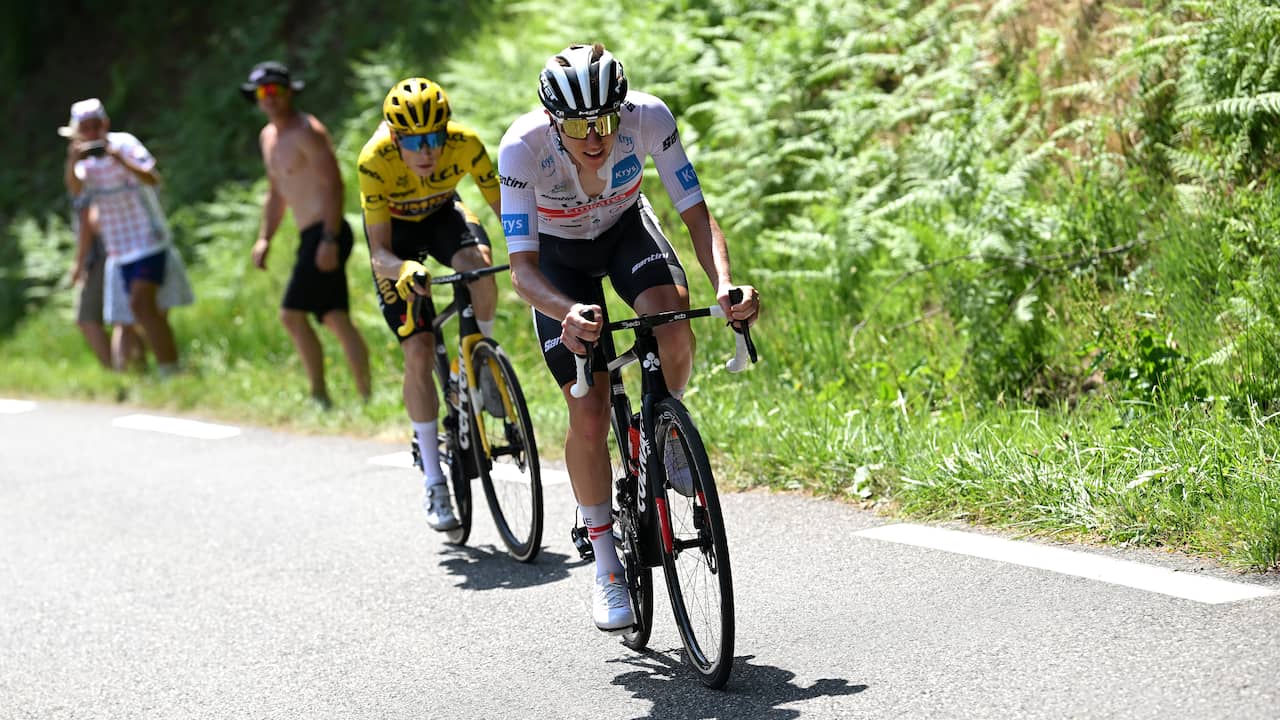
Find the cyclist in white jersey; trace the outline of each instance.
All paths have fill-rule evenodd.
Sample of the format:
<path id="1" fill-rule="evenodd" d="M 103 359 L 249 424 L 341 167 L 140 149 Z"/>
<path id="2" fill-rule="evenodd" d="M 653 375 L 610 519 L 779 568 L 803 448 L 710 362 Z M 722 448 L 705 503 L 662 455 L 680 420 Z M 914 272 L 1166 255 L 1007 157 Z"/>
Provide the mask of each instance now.
<path id="1" fill-rule="evenodd" d="M 760 297 L 752 286 L 741 286 L 745 298 L 734 306 L 727 297 L 733 285 L 726 240 L 705 204 L 695 170 L 685 154 L 671 110 L 656 96 L 628 90 L 622 64 L 598 43 L 571 46 L 549 59 L 540 76 L 539 96 L 544 108 L 518 117 L 503 137 L 498 154 L 502 215 L 514 288 L 532 307 L 546 362 L 561 388 L 570 412 L 565 449 L 566 466 L 596 557 L 596 579 L 593 589 L 593 620 L 599 629 L 609 632 L 626 631 L 635 621 L 613 540 L 610 513 L 609 395 L 602 356 L 594 365 L 598 377 L 589 395 L 579 399 L 568 394 L 576 374 L 572 353 L 585 353 L 585 343 L 600 338 L 603 299 L 598 278 L 608 276 L 618 295 L 640 315 L 689 308 L 686 276 L 640 189 L 646 155 L 653 158 L 663 184 L 689 232 L 699 261 L 716 291 L 717 302 L 734 320 L 755 322 Z M 686 321 L 655 327 L 664 377 L 672 393 L 681 396 L 692 368 L 693 335 Z M 582 316 L 587 310 L 595 312 L 593 322 Z"/>

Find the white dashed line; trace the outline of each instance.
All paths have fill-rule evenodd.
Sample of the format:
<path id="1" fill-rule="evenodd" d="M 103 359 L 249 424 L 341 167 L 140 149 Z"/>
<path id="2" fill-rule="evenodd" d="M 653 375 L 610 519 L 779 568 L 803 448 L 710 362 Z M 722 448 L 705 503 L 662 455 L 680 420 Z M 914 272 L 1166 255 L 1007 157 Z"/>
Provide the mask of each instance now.
<path id="1" fill-rule="evenodd" d="M 33 411 L 36 407 L 36 403 L 29 401 L 6 399 L 0 398 L 0 414 L 19 414 Z"/>
<path id="2" fill-rule="evenodd" d="M 392 467 L 405 468 L 409 468 L 413 467 L 412 454 L 407 451 L 372 457 L 367 461 L 372 464 Z"/>
<path id="3" fill-rule="evenodd" d="M 238 427 L 206 423 L 197 421 L 142 414 L 135 414 L 113 419 L 112 424 L 117 427 L 165 433 L 202 439 L 224 439 L 237 436 L 242 432 Z"/>
<path id="4" fill-rule="evenodd" d="M 1257 598 L 1273 594 L 1273 590 L 1257 585 L 1235 582 L 1055 547 L 939 528 L 908 524 L 892 524 L 861 531 L 853 534 L 865 537 L 1005 562 L 1129 587 L 1210 604 L 1224 603 Z"/>
<path id="5" fill-rule="evenodd" d="M 401 468 L 413 468 L 412 454 L 406 451 L 372 457 L 367 461 L 371 464 Z M 544 467 L 540 471 L 540 475 L 543 486 L 569 484 L 569 478 L 566 472 Z M 508 466 L 498 462 L 493 471 L 496 478 L 511 482 L 522 482 L 523 476 Z"/>

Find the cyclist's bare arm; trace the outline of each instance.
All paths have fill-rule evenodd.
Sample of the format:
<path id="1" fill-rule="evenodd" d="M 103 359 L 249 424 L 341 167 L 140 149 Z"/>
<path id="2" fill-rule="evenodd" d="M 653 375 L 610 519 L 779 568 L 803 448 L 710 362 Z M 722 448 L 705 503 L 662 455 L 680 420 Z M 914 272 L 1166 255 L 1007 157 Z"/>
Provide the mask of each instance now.
<path id="1" fill-rule="evenodd" d="M 721 228 L 710 213 L 705 202 L 698 202 L 680 214 L 688 230 L 699 261 L 716 291 L 717 302 L 728 318 L 735 320 L 745 320 L 753 324 L 759 306 L 757 290 L 750 286 L 740 286 L 744 292 L 742 301 L 735 304 L 729 300 L 729 290 L 734 287 L 727 244 Z"/>
<path id="2" fill-rule="evenodd" d="M 373 270 L 377 276 L 394 280 L 398 279 L 401 266 L 405 262 L 392 251 L 392 235 L 391 224 L 389 220 L 383 222 L 367 224 L 366 228 L 370 249 L 370 259 Z"/>
<path id="3" fill-rule="evenodd" d="M 521 298 L 548 317 L 562 319 L 562 342 L 572 353 L 581 354 L 587 350 L 581 341 L 594 342 L 600 336 L 601 324 L 598 320 L 590 321 L 581 315 L 583 310 L 592 310 L 598 319 L 601 315 L 601 308 L 597 305 L 581 304 L 557 290 L 546 278 L 539 269 L 539 253 L 532 251 L 511 253 L 510 258 L 512 283 Z"/>

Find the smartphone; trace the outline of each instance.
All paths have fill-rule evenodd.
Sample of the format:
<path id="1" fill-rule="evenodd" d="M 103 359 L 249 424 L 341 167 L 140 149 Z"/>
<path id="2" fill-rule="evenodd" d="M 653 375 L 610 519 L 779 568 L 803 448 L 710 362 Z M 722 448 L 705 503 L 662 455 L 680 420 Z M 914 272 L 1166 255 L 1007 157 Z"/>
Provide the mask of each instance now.
<path id="1" fill-rule="evenodd" d="M 100 157 L 105 155 L 106 151 L 106 142 L 102 140 L 86 142 L 84 145 L 84 155 L 88 157 Z"/>

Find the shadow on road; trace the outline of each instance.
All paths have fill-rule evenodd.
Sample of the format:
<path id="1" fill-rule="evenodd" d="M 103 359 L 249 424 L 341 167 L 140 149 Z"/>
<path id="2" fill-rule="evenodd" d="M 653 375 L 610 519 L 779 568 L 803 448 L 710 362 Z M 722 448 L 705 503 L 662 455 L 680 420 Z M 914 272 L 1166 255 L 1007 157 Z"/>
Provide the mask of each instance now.
<path id="1" fill-rule="evenodd" d="M 779 706 L 820 697 L 853 695 L 866 690 L 868 685 L 850 683 L 845 679 L 824 678 L 805 688 L 794 683 L 795 673 L 777 667 L 750 663 L 754 655 L 735 657 L 732 675 L 724 690 L 711 690 L 702 685 L 693 670 L 684 665 L 680 658 L 681 649 L 672 649 L 664 652 L 649 650 L 632 657 L 611 661 L 636 666 L 637 670 L 625 672 L 614 679 L 613 684 L 622 686 L 636 697 L 653 702 L 653 708 L 643 720 L 718 719 L 789 720 L 800 716 L 803 711 Z"/>
<path id="2" fill-rule="evenodd" d="M 440 563 L 450 574 L 463 579 L 456 587 L 472 590 L 517 589 L 531 587 L 554 582 L 567 578 L 573 565 L 568 556 L 543 550 L 532 564 L 520 563 L 512 560 L 505 550 L 491 545 L 481 547 L 463 546 L 448 546 L 442 553 L 446 558 Z"/>

